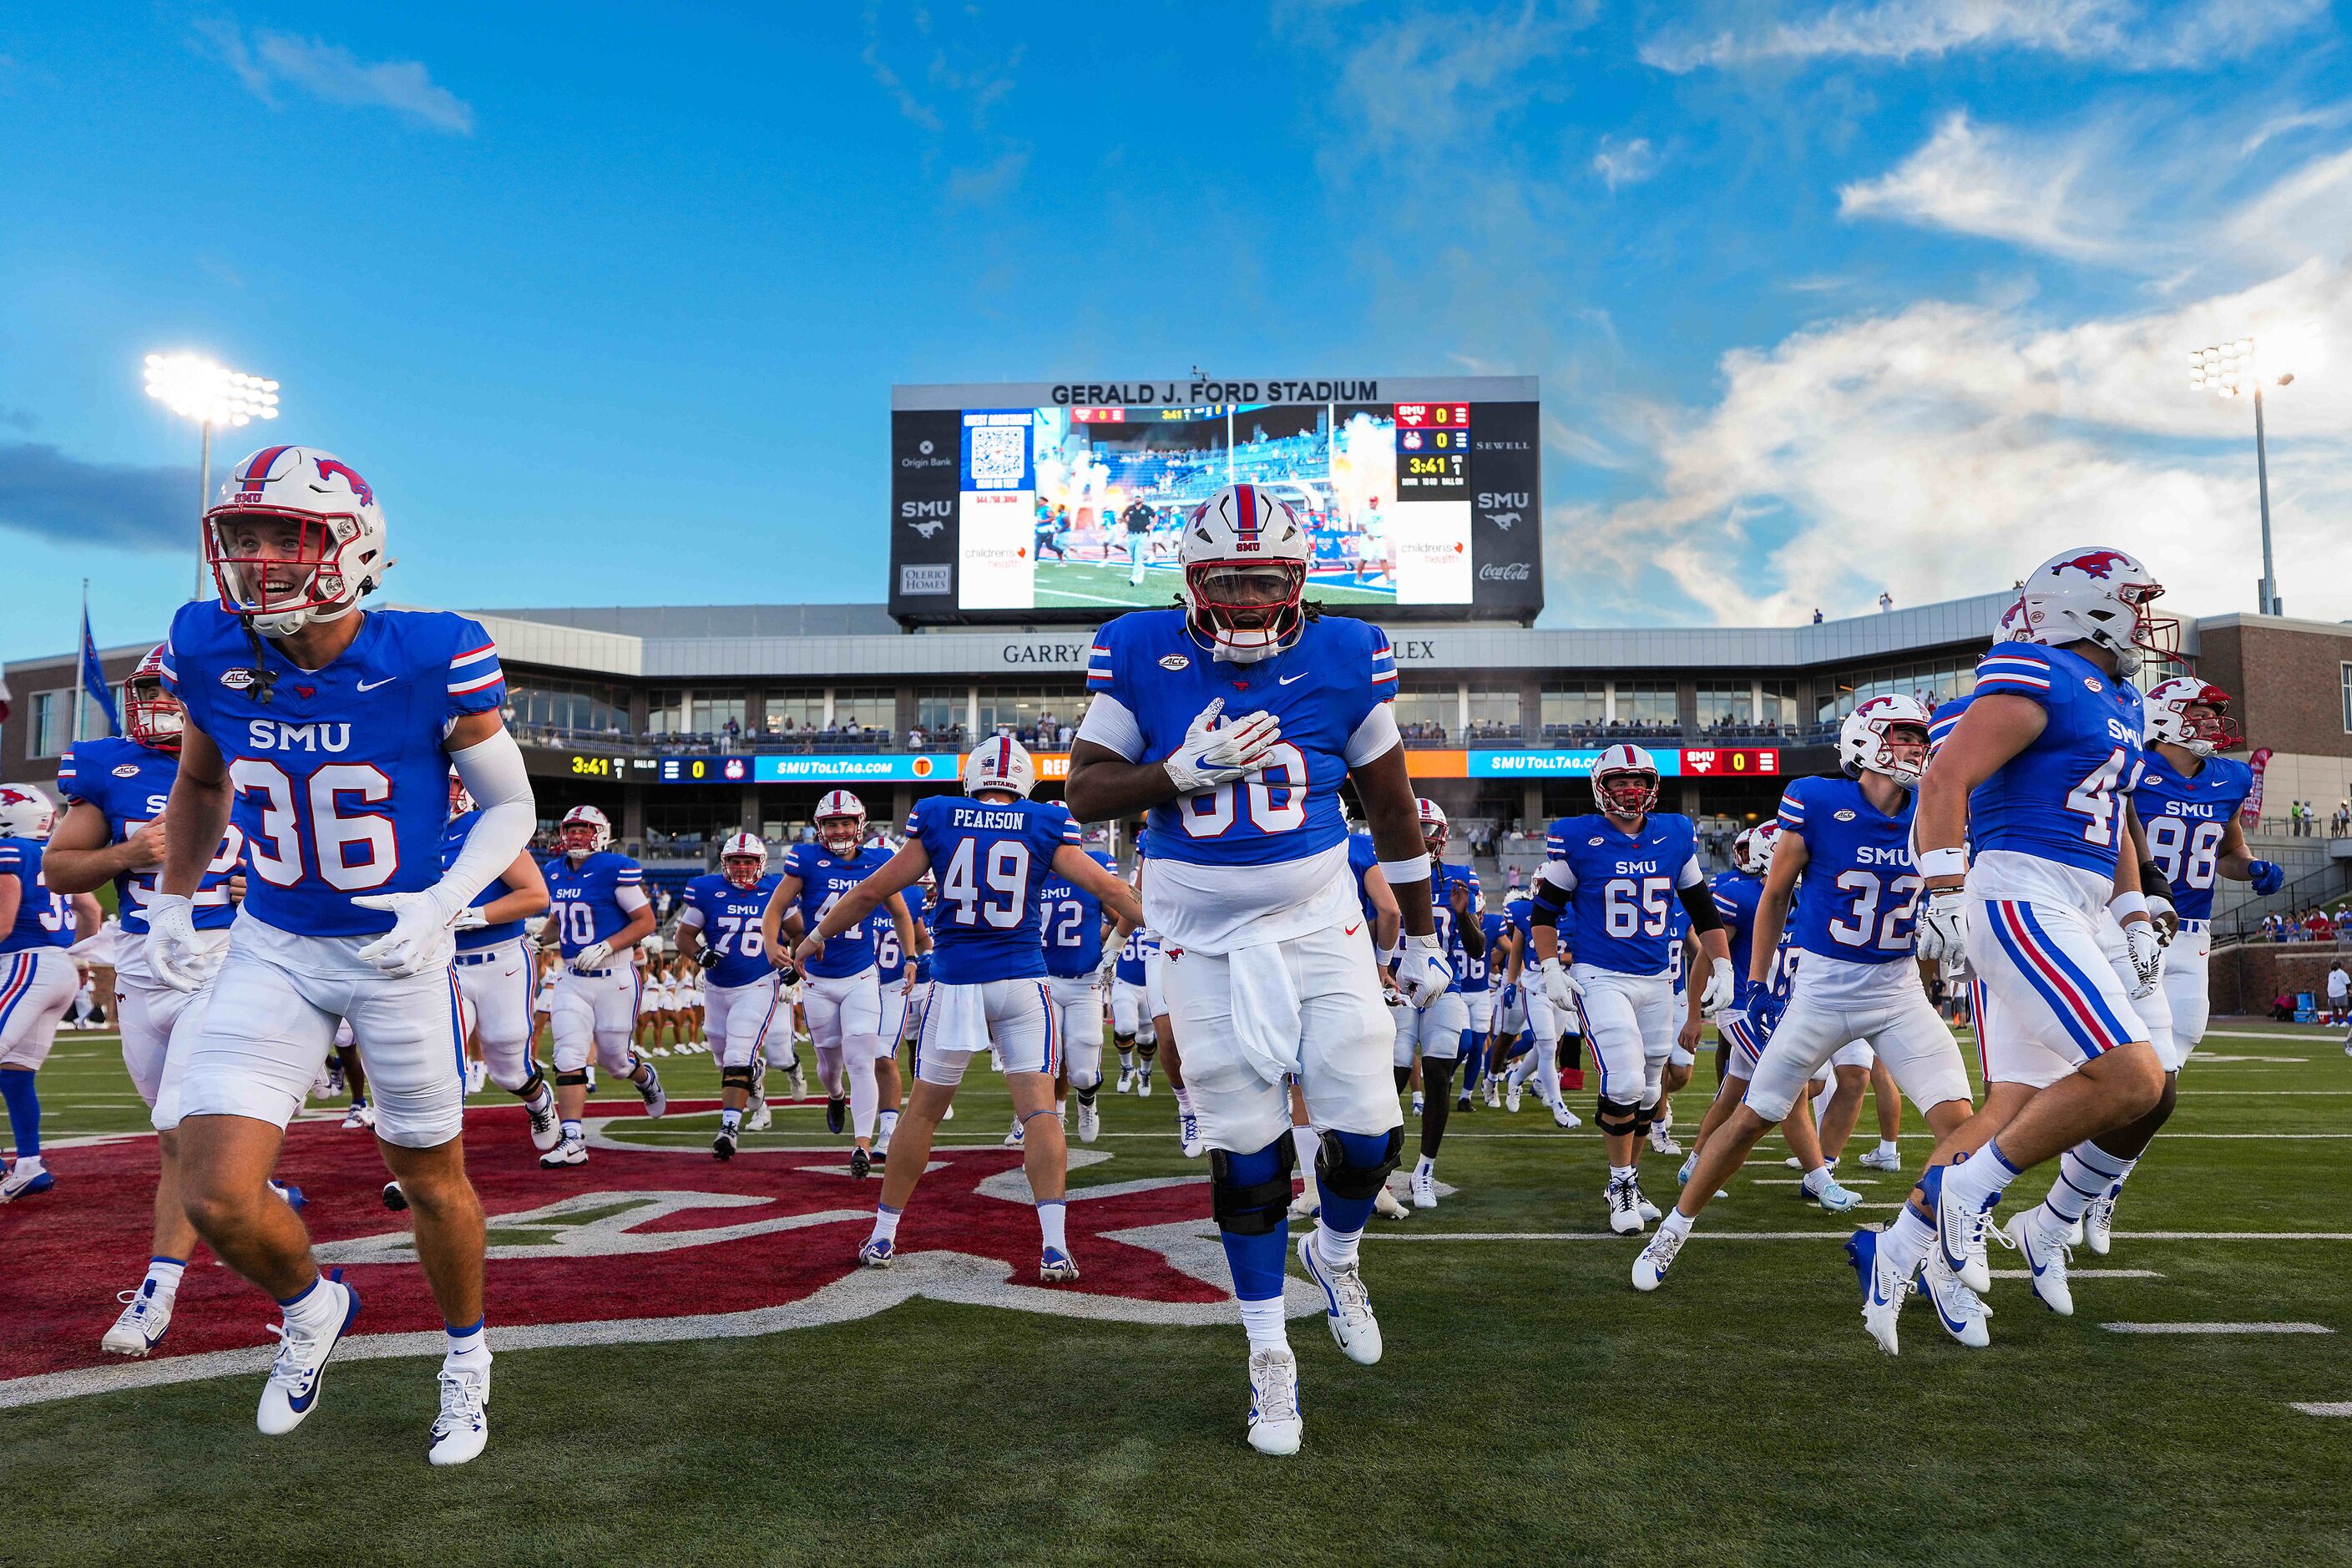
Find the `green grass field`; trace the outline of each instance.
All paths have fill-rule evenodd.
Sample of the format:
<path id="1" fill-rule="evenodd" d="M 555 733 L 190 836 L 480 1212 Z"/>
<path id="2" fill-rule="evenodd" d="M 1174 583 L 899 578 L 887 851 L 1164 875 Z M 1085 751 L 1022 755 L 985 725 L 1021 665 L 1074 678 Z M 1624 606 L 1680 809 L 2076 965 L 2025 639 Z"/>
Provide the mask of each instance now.
<path id="1" fill-rule="evenodd" d="M 455 1473 L 423 1463 L 431 1362 L 420 1358 L 337 1361 L 317 1414 L 293 1436 L 264 1441 L 252 1431 L 255 1373 L 0 1409 L 0 1456 L 12 1500 L 0 1563 L 2352 1563 L 2352 1420 L 2300 1413 L 2297 1402 L 2352 1402 L 2352 1069 L 2333 1032 L 2221 1021 L 2186 1076 L 2178 1116 L 2129 1187 L 2111 1258 L 2077 1254 L 2076 1316 L 2054 1318 L 2013 1278 L 1996 1280 L 1990 1351 L 1961 1351 L 1915 1301 L 1893 1361 L 1865 1337 L 1836 1220 L 1796 1198 L 1775 1139 L 1708 1213 L 1660 1293 L 1638 1298 L 1625 1279 L 1637 1243 L 1603 1235 L 1601 1146 L 1589 1127 L 1559 1134 L 1538 1109 L 1455 1116 L 1438 1174 L 1459 1190 L 1434 1212 L 1374 1228 L 1364 1264 L 1388 1346 L 1376 1369 L 1344 1362 L 1315 1318 L 1294 1321 L 1307 1446 L 1294 1460 L 1262 1459 L 1241 1442 L 1246 1390 L 1238 1328 L 1149 1325 L 916 1300 L 865 1319 L 749 1338 L 499 1352 L 489 1453 Z M 65 1035 L 43 1079 L 54 1141 L 142 1125 L 110 1037 Z M 1072 1187 L 1206 1173 L 1178 1153 L 1165 1090 L 1149 1101 L 1106 1096 L 1106 1134 Z M 976 1071 L 944 1141 L 996 1142 L 1006 1122 L 1003 1092 Z M 12 1313 L 59 1312 L 40 1279 L 5 1272 L 14 1213 L 0 1209 L 0 1295 Z M 709 1114 L 614 1124 L 616 1137 L 693 1150 L 709 1136 Z M 2115 1322 L 2316 1324 L 2327 1333 L 2123 1334 Z M 766 1140 L 835 1149 L 813 1110 L 793 1108 Z M 1907 1182 L 1851 1168 L 1848 1173 L 1883 1221 Z M 708 1058 L 663 1062 L 674 1096 L 712 1091 Z M 523 1310 L 491 1264 L 492 1337 Z M 1653 1196 L 1672 1194 L 1673 1162 L 1644 1163 Z M 625 1183 L 629 1155 L 614 1152 L 592 1169 Z M 2011 1201 L 2038 1199 L 2050 1176 L 2029 1173 Z M 1703 1101 L 1694 1086 L 1677 1117 L 1693 1129 Z M 275 1315 L 251 1296 L 252 1342 Z M 109 1320 L 82 1301 L 72 1331 Z M 1904 1152 L 1927 1152 L 1913 1118 Z"/>

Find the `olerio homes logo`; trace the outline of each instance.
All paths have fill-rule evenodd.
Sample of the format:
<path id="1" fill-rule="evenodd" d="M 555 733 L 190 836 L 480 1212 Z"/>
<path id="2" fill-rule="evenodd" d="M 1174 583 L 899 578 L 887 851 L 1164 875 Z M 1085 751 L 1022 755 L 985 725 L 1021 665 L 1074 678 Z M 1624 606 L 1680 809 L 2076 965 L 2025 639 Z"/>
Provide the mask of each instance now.
<path id="1" fill-rule="evenodd" d="M 952 563 L 932 564 L 901 564 L 899 592 L 904 596 L 926 595 L 947 595 L 952 592 Z"/>

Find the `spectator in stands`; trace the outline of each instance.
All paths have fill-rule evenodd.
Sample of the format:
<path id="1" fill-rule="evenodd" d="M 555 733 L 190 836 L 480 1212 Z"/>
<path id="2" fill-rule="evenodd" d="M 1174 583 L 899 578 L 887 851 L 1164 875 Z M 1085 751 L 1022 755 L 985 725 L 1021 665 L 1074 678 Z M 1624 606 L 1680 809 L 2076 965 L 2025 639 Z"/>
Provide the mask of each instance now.
<path id="1" fill-rule="evenodd" d="M 2338 959 L 2331 966 L 2326 980 L 2326 991 L 2328 1011 L 2333 1021 L 2341 1024 L 2352 1019 L 2352 973 L 2347 973 L 2344 960 Z"/>
<path id="2" fill-rule="evenodd" d="M 1883 591 L 1878 597 L 1878 605 L 1882 613 L 1891 613 L 1894 604 L 1890 592 Z"/>
<path id="3" fill-rule="evenodd" d="M 1819 625 L 1823 623 L 1823 613 L 1818 606 L 1811 611 L 1811 624 Z"/>
<path id="4" fill-rule="evenodd" d="M 2288 813 L 2291 837 L 2301 837 L 2303 832 L 2303 808 L 2301 801 L 2290 799 Z"/>

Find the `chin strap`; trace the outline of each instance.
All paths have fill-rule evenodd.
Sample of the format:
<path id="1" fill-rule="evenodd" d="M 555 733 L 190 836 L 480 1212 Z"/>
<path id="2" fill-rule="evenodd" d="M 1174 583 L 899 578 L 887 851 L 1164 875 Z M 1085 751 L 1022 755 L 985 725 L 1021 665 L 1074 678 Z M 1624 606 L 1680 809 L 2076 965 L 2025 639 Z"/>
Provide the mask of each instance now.
<path id="1" fill-rule="evenodd" d="M 253 657 L 253 663 L 248 671 L 250 679 L 247 689 L 255 701 L 267 707 L 271 701 L 277 675 L 267 667 L 263 639 L 254 626 L 251 615 L 240 615 L 238 620 Z"/>

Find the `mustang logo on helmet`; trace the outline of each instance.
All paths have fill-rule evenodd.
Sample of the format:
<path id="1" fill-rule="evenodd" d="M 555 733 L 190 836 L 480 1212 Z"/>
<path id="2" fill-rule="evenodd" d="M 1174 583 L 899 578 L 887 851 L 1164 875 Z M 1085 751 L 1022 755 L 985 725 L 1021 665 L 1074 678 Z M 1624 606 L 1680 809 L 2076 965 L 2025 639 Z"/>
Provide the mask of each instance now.
<path id="1" fill-rule="evenodd" d="M 2054 573 L 2069 567 L 2076 569 L 2095 579 L 2108 580 L 2116 565 L 2129 563 L 2131 557 L 2122 552 L 2111 550 L 2102 550 L 2053 563 L 2051 570 Z"/>

